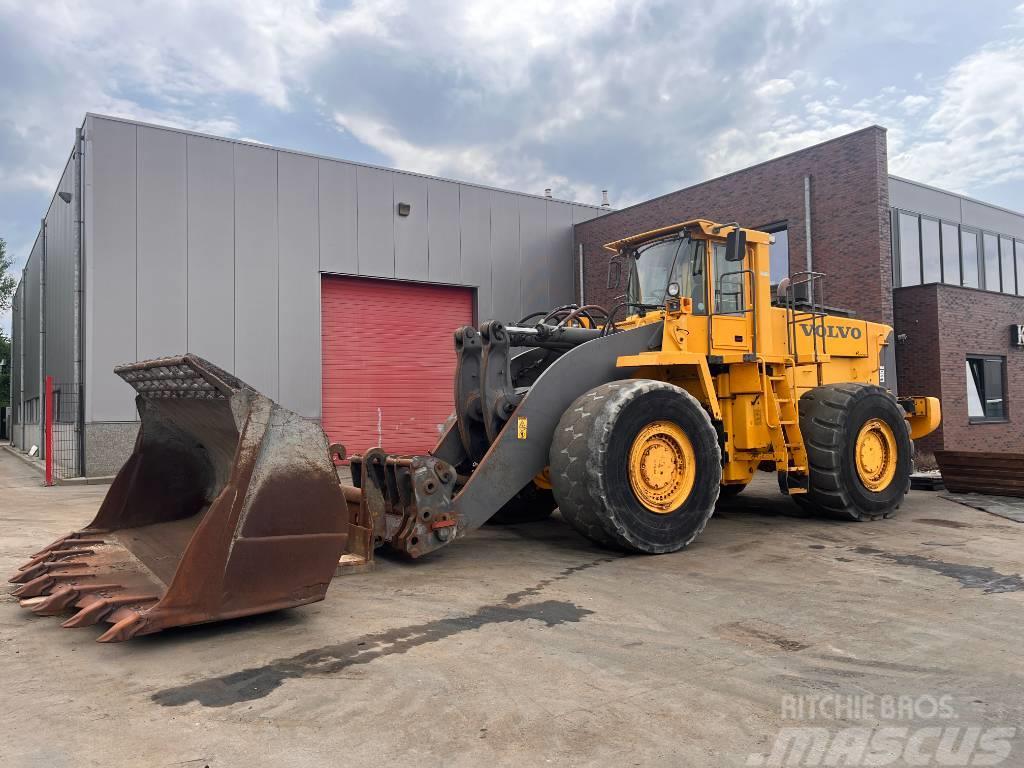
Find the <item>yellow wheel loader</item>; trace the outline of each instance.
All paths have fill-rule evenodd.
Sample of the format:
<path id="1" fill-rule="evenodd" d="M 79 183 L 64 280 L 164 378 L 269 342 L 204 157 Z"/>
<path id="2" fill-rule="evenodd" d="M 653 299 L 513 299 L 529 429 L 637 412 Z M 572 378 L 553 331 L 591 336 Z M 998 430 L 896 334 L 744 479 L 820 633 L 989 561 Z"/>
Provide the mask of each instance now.
<path id="1" fill-rule="evenodd" d="M 215 366 L 193 355 L 136 363 L 115 369 L 136 391 L 141 425 L 134 451 L 115 479 L 93 522 L 38 552 L 13 578 L 22 605 L 46 616 L 76 610 L 63 626 L 110 623 L 100 641 L 118 641 L 172 627 L 257 613 L 321 600 L 337 569 L 369 563 L 380 545 L 416 559 L 450 544 L 488 521 L 511 522 L 543 518 L 559 507 L 563 519 L 598 545 L 636 553 L 670 553 L 688 545 L 706 525 L 720 496 L 740 493 L 757 470 L 776 472 L 781 491 L 815 513 L 847 520 L 871 520 L 893 515 L 909 489 L 913 440 L 937 428 L 941 411 L 934 397 L 896 397 L 883 386 L 894 381 L 892 328 L 824 310 L 823 275 L 803 272 L 783 281 L 774 297 L 768 274 L 770 234 L 694 219 L 611 243 L 610 287 L 626 276 L 625 296 L 615 308 L 569 305 L 507 325 L 493 321 L 455 331 L 454 417 L 432 452 L 422 455 L 393 455 L 377 447 L 350 458 L 354 486 L 340 485 L 334 459 L 344 456 L 316 424 L 291 413 Z"/>

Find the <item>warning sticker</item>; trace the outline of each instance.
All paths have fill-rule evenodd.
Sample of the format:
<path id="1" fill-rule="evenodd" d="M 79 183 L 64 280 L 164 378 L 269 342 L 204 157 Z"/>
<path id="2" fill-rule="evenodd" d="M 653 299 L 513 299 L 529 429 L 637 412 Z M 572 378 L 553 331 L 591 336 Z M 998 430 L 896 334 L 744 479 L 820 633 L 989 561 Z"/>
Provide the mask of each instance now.
<path id="1" fill-rule="evenodd" d="M 519 440 L 523 440 L 527 439 L 528 423 L 527 417 L 518 417 L 517 422 L 517 437 Z"/>

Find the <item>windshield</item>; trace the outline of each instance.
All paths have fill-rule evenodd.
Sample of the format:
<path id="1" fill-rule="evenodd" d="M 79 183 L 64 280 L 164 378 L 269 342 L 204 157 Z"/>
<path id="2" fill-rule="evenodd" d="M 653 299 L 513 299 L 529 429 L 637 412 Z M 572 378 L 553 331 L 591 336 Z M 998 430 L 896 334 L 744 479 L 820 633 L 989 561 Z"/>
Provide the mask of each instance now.
<path id="1" fill-rule="evenodd" d="M 693 310 L 695 314 L 705 314 L 704 285 L 703 281 L 704 241 L 678 237 L 641 246 L 630 260 L 630 272 L 627 290 L 628 301 L 634 304 L 652 306 L 661 306 L 665 303 L 667 286 L 671 281 L 680 285 L 680 296 L 693 298 Z"/>
<path id="2" fill-rule="evenodd" d="M 631 261 L 630 274 L 627 293 L 630 302 L 638 304 L 657 306 L 664 305 L 669 277 L 676 259 L 677 254 L 686 241 L 680 237 L 669 240 L 661 241 L 640 247 Z"/>

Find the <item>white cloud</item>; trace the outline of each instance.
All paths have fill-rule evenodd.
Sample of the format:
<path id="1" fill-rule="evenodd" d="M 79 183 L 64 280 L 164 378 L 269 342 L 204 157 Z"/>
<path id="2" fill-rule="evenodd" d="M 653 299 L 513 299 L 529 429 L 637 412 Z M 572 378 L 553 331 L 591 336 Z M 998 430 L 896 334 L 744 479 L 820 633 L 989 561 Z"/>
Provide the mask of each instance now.
<path id="1" fill-rule="evenodd" d="M 789 79 L 785 78 L 776 78 L 767 81 L 755 90 L 755 94 L 759 97 L 769 99 L 778 98 L 792 92 L 796 87 L 794 83 Z"/>
<path id="2" fill-rule="evenodd" d="M 1014 40 L 1006 43 L 988 46 L 958 63 L 944 80 L 937 96 L 934 109 L 929 112 L 913 135 L 906 137 L 902 151 L 890 157 L 890 166 L 895 173 L 956 190 L 982 189 L 987 186 L 1024 178 L 1024 40 Z"/>
<path id="3" fill-rule="evenodd" d="M 902 109 L 909 114 L 914 114 L 920 111 L 932 102 L 932 98 L 918 94 L 909 94 L 902 99 L 899 104 Z"/>

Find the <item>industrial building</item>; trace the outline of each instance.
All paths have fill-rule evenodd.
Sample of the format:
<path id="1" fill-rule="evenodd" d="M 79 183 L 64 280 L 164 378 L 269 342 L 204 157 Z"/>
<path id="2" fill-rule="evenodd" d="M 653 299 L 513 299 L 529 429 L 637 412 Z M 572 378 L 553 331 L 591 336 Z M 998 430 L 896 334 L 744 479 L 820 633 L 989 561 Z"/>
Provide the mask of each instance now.
<path id="1" fill-rule="evenodd" d="M 915 445 L 920 460 L 937 450 L 1024 452 L 1024 269 L 1024 214 L 888 174 L 886 129 L 873 126 L 577 225 L 575 235 L 584 258 L 582 290 L 587 302 L 613 302 L 606 280 L 609 253 L 601 245 L 631 234 L 699 216 L 776 233 L 770 266 L 774 283 L 786 275 L 809 270 L 825 273 L 825 302 L 831 310 L 895 326 L 898 391 L 940 397 L 943 411 L 942 427 Z"/>
<path id="2" fill-rule="evenodd" d="M 204 356 L 307 418 L 320 419 L 331 438 L 358 450 L 379 444 L 391 451 L 426 451 L 451 409 L 452 329 L 494 317 L 507 321 L 565 302 L 616 303 L 606 281 L 609 254 L 602 245 L 627 235 L 699 216 L 773 232 L 772 281 L 807 269 L 826 273 L 825 300 L 830 310 L 895 325 L 898 389 L 942 398 L 944 426 L 916 446 L 921 457 L 940 449 L 1024 451 L 1019 403 L 1024 402 L 1024 355 L 1018 326 L 1024 323 L 1024 215 L 888 174 L 886 129 L 875 126 L 617 211 L 91 115 L 48 211 L 16 296 L 14 318 L 14 442 L 25 450 L 40 443 L 40 382 L 47 373 L 66 383 L 54 405 L 58 422 L 82 444 L 73 462 L 88 475 L 109 475 L 128 455 L 137 428 L 132 390 L 111 372 L 116 364 L 188 351 Z M 75 211 L 81 203 L 81 248 L 76 251 Z"/>
<path id="3" fill-rule="evenodd" d="M 138 428 L 133 390 L 112 372 L 117 364 L 187 352 L 204 357 L 305 417 L 321 420 L 332 438 L 359 449 L 380 444 L 397 451 L 428 450 L 451 409 L 451 377 L 454 366 L 452 329 L 496 316 L 516 320 L 532 311 L 571 301 L 578 260 L 573 253 L 573 226 L 604 212 L 599 208 L 89 114 L 85 118 L 16 292 L 13 316 L 13 443 L 24 450 L 42 446 L 42 381 L 53 376 L 61 474 L 103 476 L 114 472 L 129 454 Z"/>

